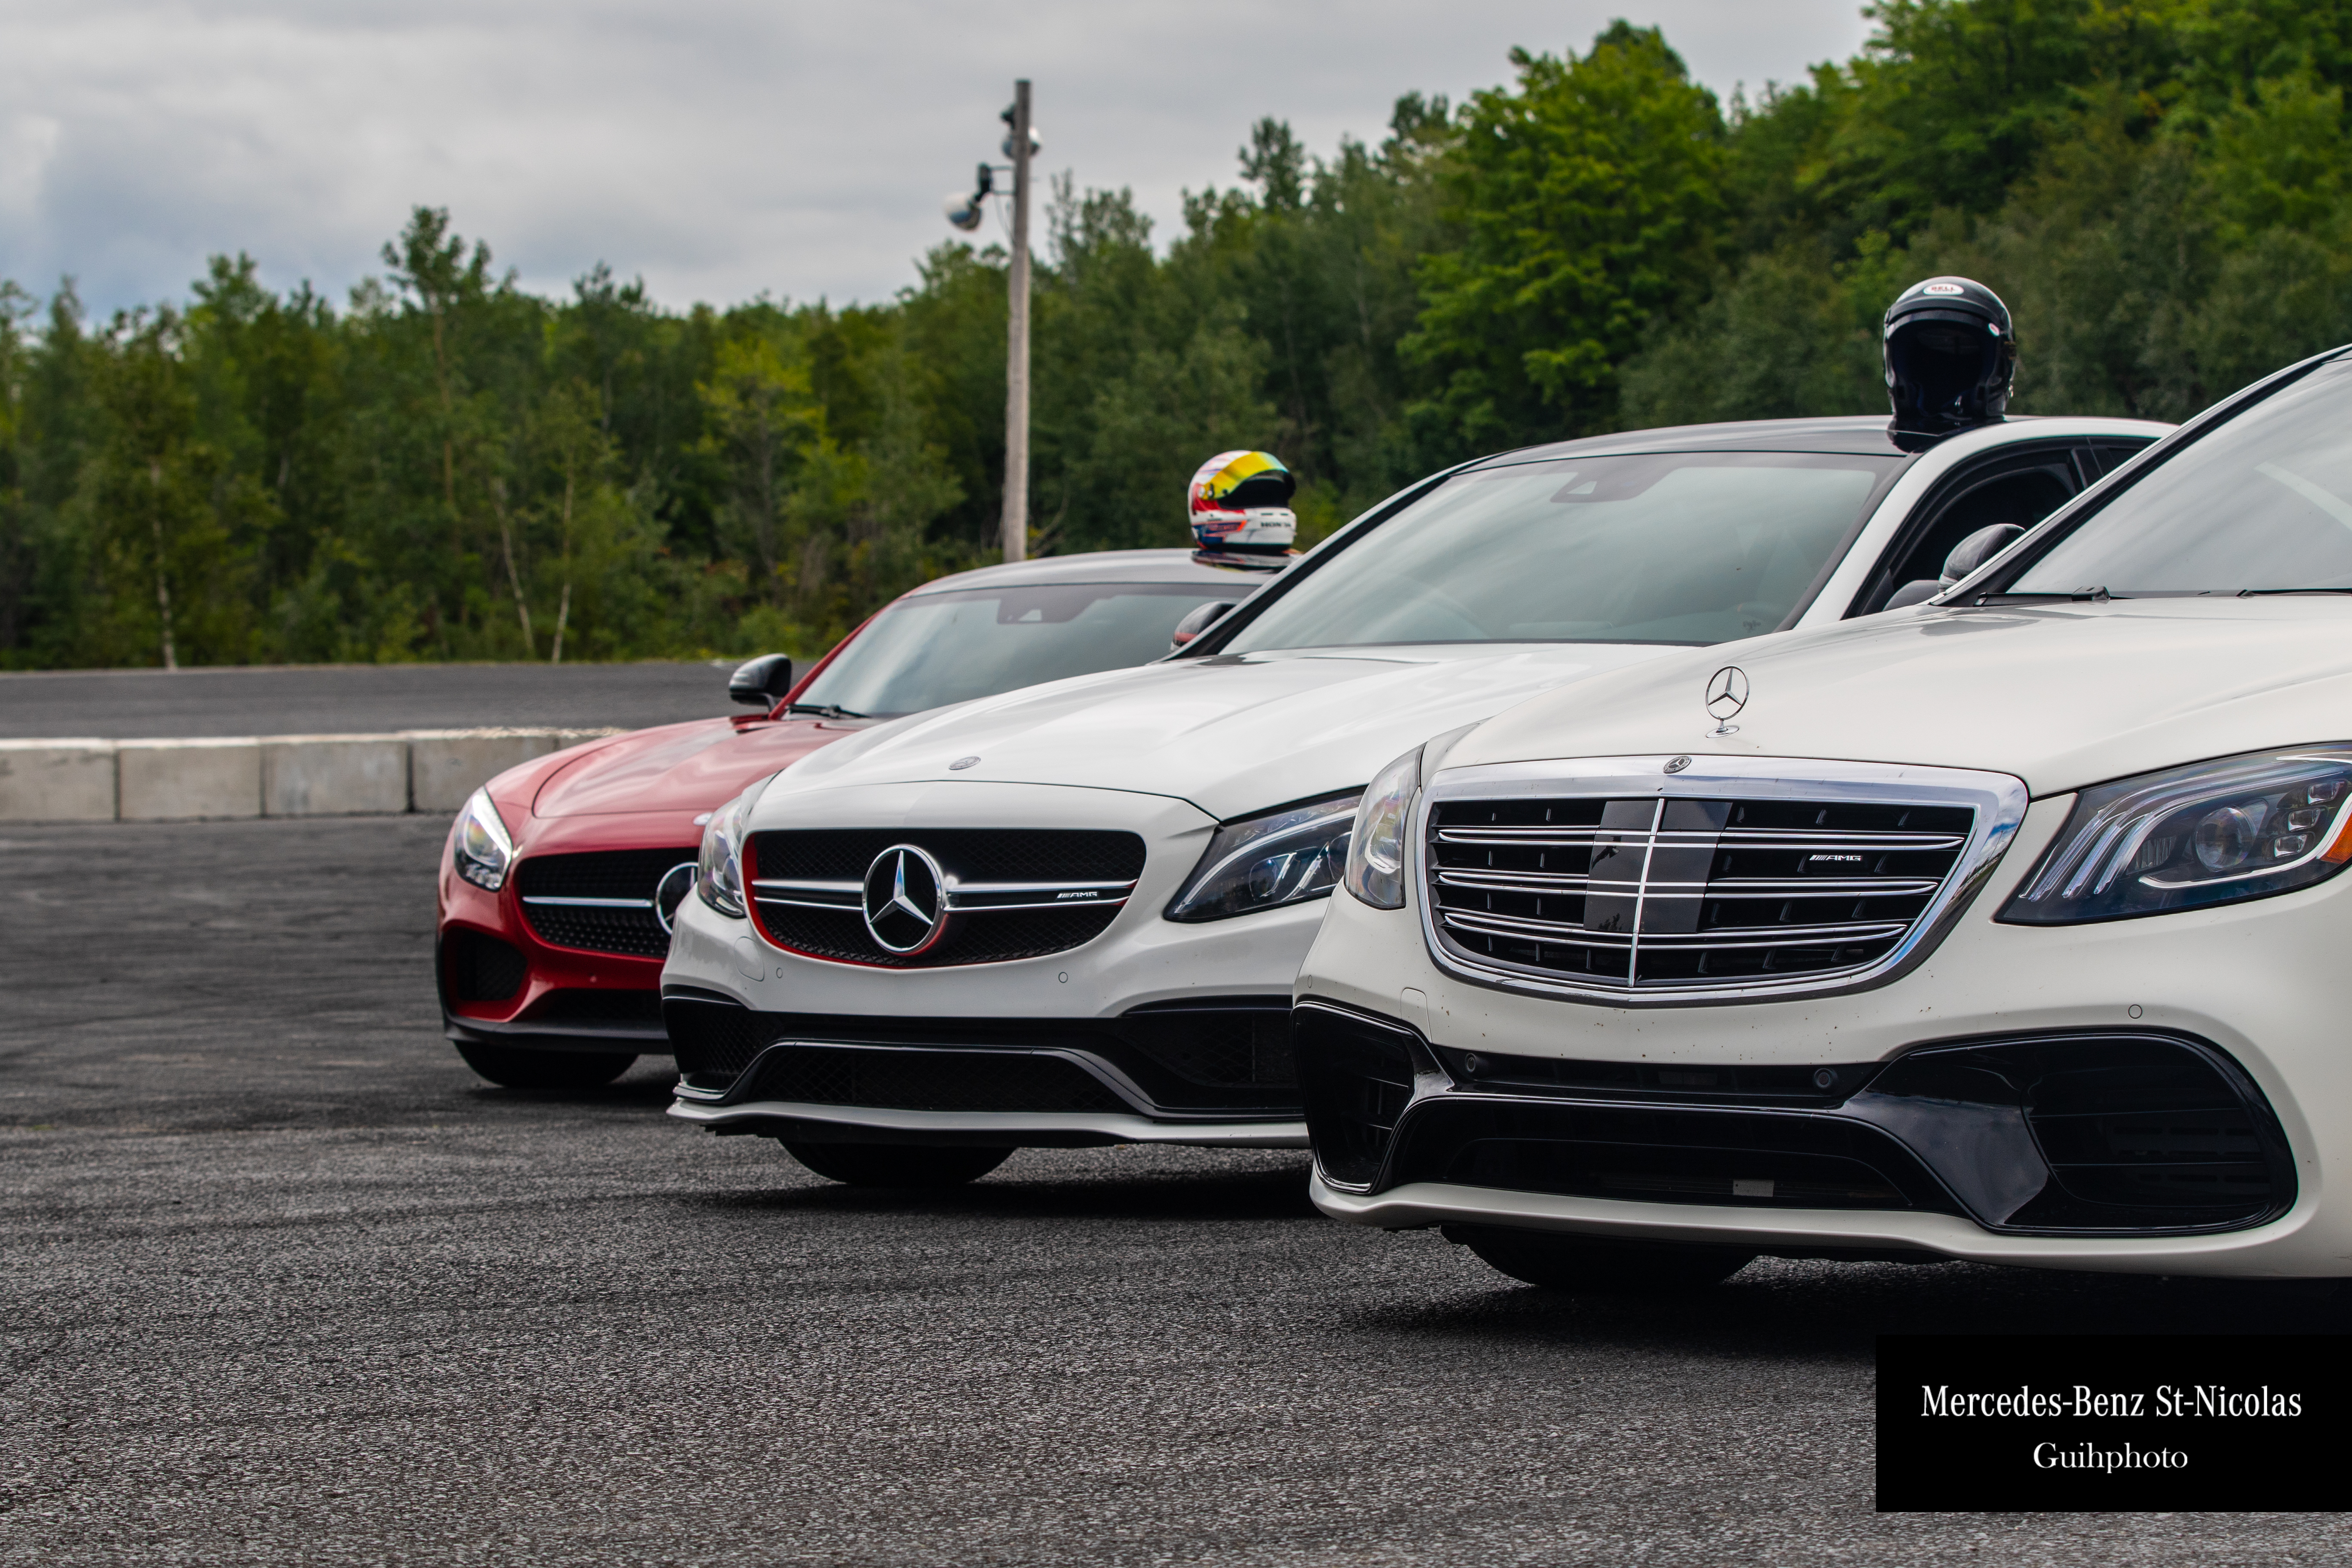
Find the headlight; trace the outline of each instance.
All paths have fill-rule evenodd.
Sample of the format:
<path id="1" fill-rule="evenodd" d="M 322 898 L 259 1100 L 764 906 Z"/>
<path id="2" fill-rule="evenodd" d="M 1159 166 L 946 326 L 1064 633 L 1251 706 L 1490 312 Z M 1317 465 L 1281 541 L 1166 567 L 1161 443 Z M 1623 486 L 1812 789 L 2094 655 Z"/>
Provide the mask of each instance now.
<path id="1" fill-rule="evenodd" d="M 1168 920 L 1203 922 L 1324 897 L 1336 886 L 1356 812 L 1359 792 L 1351 792 L 1219 826 L 1195 871 L 1165 911 Z"/>
<path id="2" fill-rule="evenodd" d="M 1391 910 L 1402 908 L 1407 832 L 1413 797 L 1417 788 L 1423 748 L 1417 747 L 1386 766 L 1365 790 L 1359 807 L 1345 862 L 1344 885 L 1357 899 L 1374 907 Z"/>
<path id="3" fill-rule="evenodd" d="M 2324 744 L 2205 762 L 2083 790 L 2053 847 L 1998 918 L 2005 922 L 2058 924 L 2134 917 L 2268 896 L 2308 886 L 2338 873 L 2352 856 L 2352 744 Z"/>
<path id="4" fill-rule="evenodd" d="M 696 890 L 706 903 L 723 915 L 740 919 L 746 914 L 746 891 L 741 860 L 751 810 L 770 780 L 762 778 L 713 813 L 706 826 L 698 854 Z"/>
<path id="5" fill-rule="evenodd" d="M 502 887 L 514 854 L 511 837 L 486 789 L 475 792 L 458 815 L 455 837 L 454 868 L 464 879 L 488 890 L 496 891 Z"/>

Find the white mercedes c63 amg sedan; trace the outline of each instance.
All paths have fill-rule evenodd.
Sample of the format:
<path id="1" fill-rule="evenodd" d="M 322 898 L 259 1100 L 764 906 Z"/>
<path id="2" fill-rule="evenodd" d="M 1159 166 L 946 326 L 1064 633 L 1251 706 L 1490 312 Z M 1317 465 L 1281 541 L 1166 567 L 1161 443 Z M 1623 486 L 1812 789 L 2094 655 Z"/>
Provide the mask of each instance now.
<path id="1" fill-rule="evenodd" d="M 1307 1138 L 1290 1050 L 1290 988 L 1325 913 L 1365 783 L 1405 745 L 1565 683 L 1698 645 L 1830 622 L 1927 595 L 2130 458 L 2168 427 L 2116 419 L 2019 419 L 1958 435 L 1916 453 L 1892 445 L 1883 421 L 1851 418 L 1643 431 L 1514 452 L 1438 476 L 1349 524 L 1169 659 L 1138 669 L 1065 680 L 880 725 L 798 763 L 715 814 L 704 842 L 699 892 L 679 913 L 663 979 L 665 1022 L 682 1072 L 672 1113 L 718 1131 L 772 1135 L 811 1169 L 847 1181 L 907 1184 L 970 1179 L 1018 1146 L 1148 1141 L 1227 1146 L 1302 1146 Z"/>
<path id="2" fill-rule="evenodd" d="M 1663 658 L 1536 700 L 1400 756 L 1366 791 L 1339 897 L 1298 978 L 1296 1047 L 1316 1156 L 1313 1196 L 1328 1215 L 1390 1229 L 1437 1226 L 1511 1277 L 1567 1289 L 1651 1288 L 1718 1280 L 1755 1256 L 1941 1258 L 2085 1269 L 2288 1278 L 2352 1275 L 2352 1049 L 2333 991 L 2352 926 L 2352 349 L 2294 366 L 2203 415 L 1925 606 Z"/>

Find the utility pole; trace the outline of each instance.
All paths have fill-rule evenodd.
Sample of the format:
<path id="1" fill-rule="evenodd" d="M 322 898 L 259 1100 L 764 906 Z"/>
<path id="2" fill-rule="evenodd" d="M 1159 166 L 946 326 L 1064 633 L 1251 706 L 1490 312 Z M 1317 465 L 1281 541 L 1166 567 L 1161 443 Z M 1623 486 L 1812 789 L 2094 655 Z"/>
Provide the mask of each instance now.
<path id="1" fill-rule="evenodd" d="M 1014 102 L 1005 116 L 1012 128 L 1004 148 L 1012 163 L 1013 194 L 1012 249 L 1009 277 L 1005 468 L 1002 525 L 1003 559 L 1011 563 L 1025 559 L 1030 418 L 1030 170 L 1033 152 L 1030 80 L 1016 80 Z"/>
<path id="2" fill-rule="evenodd" d="M 1011 171 L 1012 246 L 1008 281 L 1006 441 L 1001 531 L 1003 559 L 1010 563 L 1024 561 L 1026 553 L 1030 416 L 1030 302 L 1031 297 L 1030 172 L 1038 147 L 1032 115 L 1031 81 L 1016 80 L 1014 102 L 1000 116 L 1009 128 L 1002 147 Z M 984 220 L 986 199 L 1008 194 L 996 189 L 994 175 L 999 166 L 982 162 L 976 169 L 974 189 L 969 197 L 950 193 L 943 205 L 949 223 L 966 233 L 977 231 Z"/>

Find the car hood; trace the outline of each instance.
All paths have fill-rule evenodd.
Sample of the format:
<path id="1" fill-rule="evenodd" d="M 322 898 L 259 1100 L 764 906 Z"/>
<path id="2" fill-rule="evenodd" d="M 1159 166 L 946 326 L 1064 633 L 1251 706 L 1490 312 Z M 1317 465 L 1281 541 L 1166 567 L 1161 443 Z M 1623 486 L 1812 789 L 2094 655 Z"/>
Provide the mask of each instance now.
<path id="1" fill-rule="evenodd" d="M 546 778 L 532 803 L 533 815 L 543 817 L 680 810 L 698 812 L 716 808 L 752 782 L 869 726 L 863 722 L 797 719 L 738 725 L 728 719 L 711 719 L 639 731 L 583 751 L 578 759 Z"/>
<path id="2" fill-rule="evenodd" d="M 1818 630 L 1780 634 L 1713 649 L 1687 651 L 1515 707 L 1463 739 L 1441 762 L 1447 768 L 1489 763 L 1661 753 L 1841 759 L 1971 768 L 2013 774 L 2039 796 L 2189 762 L 2266 748 L 2352 739 L 2352 601 L 2338 597 L 2139 599 L 2004 607 L 1904 610 Z M 1730 735 L 1717 733 L 1703 705 L 1712 673 L 1731 664 L 1747 675 L 1749 695 Z"/>
<path id="3" fill-rule="evenodd" d="M 762 805 L 809 790 L 936 781 L 1035 784 L 1118 790 L 1182 798 L 1221 820 L 1364 784 L 1381 766 L 1431 734 L 1476 721 L 1538 691 L 1668 651 L 1652 645 L 1446 646 L 1267 654 L 1176 661 L 1075 678 L 897 721 L 796 766 L 762 798 Z"/>

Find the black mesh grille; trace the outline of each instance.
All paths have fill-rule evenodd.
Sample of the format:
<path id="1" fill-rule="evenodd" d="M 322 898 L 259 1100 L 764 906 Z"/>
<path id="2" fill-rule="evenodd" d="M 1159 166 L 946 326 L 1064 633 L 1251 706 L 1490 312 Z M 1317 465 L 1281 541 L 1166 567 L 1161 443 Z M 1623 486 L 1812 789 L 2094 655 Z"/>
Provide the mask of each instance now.
<path id="1" fill-rule="evenodd" d="M 1027 1053 L 873 1049 L 835 1046 L 797 1046 L 774 1051 L 761 1063 L 746 1098 L 908 1110 L 988 1112 L 1124 1112 L 1133 1109 L 1082 1068 L 1061 1058 Z"/>
<path id="2" fill-rule="evenodd" d="M 661 879 L 673 868 L 696 858 L 695 847 L 677 847 L 530 857 L 520 862 L 516 876 L 525 920 L 539 939 L 556 946 L 637 957 L 663 957 L 668 952 L 669 938 L 651 906 Z M 643 899 L 643 909 L 623 909 L 531 902 L 544 898 Z"/>
<path id="3" fill-rule="evenodd" d="M 912 956 L 890 953 L 874 942 L 858 911 L 815 909 L 762 900 L 759 909 L 767 935 L 780 946 L 814 956 L 898 968 L 968 964 L 1043 956 L 1073 949 L 1100 934 L 1118 913 L 1118 907 L 984 912 L 954 916 L 948 934 L 929 951 Z"/>
<path id="4" fill-rule="evenodd" d="M 1612 988 L 1703 986 L 1839 973 L 1864 967 L 1890 954 L 1926 911 L 1958 862 L 1975 822 L 1971 807 L 1833 801 L 1568 798 L 1441 802 L 1430 816 L 1429 900 L 1443 940 L 1468 955 Z"/>
<path id="5" fill-rule="evenodd" d="M 861 882 L 877 856 L 894 846 L 910 843 L 929 852 L 951 878 L 963 882 L 1069 881 L 1125 882 L 1139 878 L 1146 857 L 1139 836 L 1109 830 L 791 830 L 754 835 L 753 859 L 759 879 Z M 875 942 L 857 909 L 818 908 L 761 898 L 756 907 L 763 931 L 779 946 L 813 956 L 896 968 L 950 966 L 1033 958 L 1068 951 L 1101 934 L 1119 913 L 1119 905 L 971 911 L 952 915 L 947 933 L 929 950 L 916 955 L 893 954 Z"/>
<path id="6" fill-rule="evenodd" d="M 1822 1116 L 1739 1110 L 1703 1111 L 1664 1107 L 1594 1106 L 1440 1100 L 1417 1110 L 1399 1141 L 1388 1184 L 1431 1181 L 1571 1195 L 1731 1206 L 1960 1211 L 1940 1184 L 1902 1145 L 1874 1127 Z"/>
<path id="7" fill-rule="evenodd" d="M 535 935 L 551 945 L 630 956 L 664 957 L 668 952 L 670 938 L 650 909 L 643 910 L 525 904 L 525 916 Z"/>
<path id="8" fill-rule="evenodd" d="M 1197 1010 L 1129 1013 L 1119 1023 L 1119 1032 L 1147 1058 L 1190 1082 L 1212 1087 L 1293 1086 L 1297 1080 L 1287 1012 L 1261 1009 L 1226 1011 Z"/>
<path id="9" fill-rule="evenodd" d="M 527 963 L 521 952 L 499 939 L 466 928 L 453 927 L 442 937 L 441 965 L 444 984 L 451 1003 L 486 1003 L 504 1001 L 513 996 L 527 975 Z"/>
<path id="10" fill-rule="evenodd" d="M 671 997 L 663 999 L 661 1013 L 680 1074 L 689 1078 L 717 1079 L 719 1088 L 740 1075 L 762 1048 L 786 1033 L 793 1019 L 789 1016 L 760 1012 L 735 1005 Z"/>
<path id="11" fill-rule="evenodd" d="M 697 847 L 689 845 L 673 847 L 528 857 L 518 867 L 518 889 L 523 897 L 548 896 L 652 899 L 658 881 L 671 868 L 697 858 Z"/>

